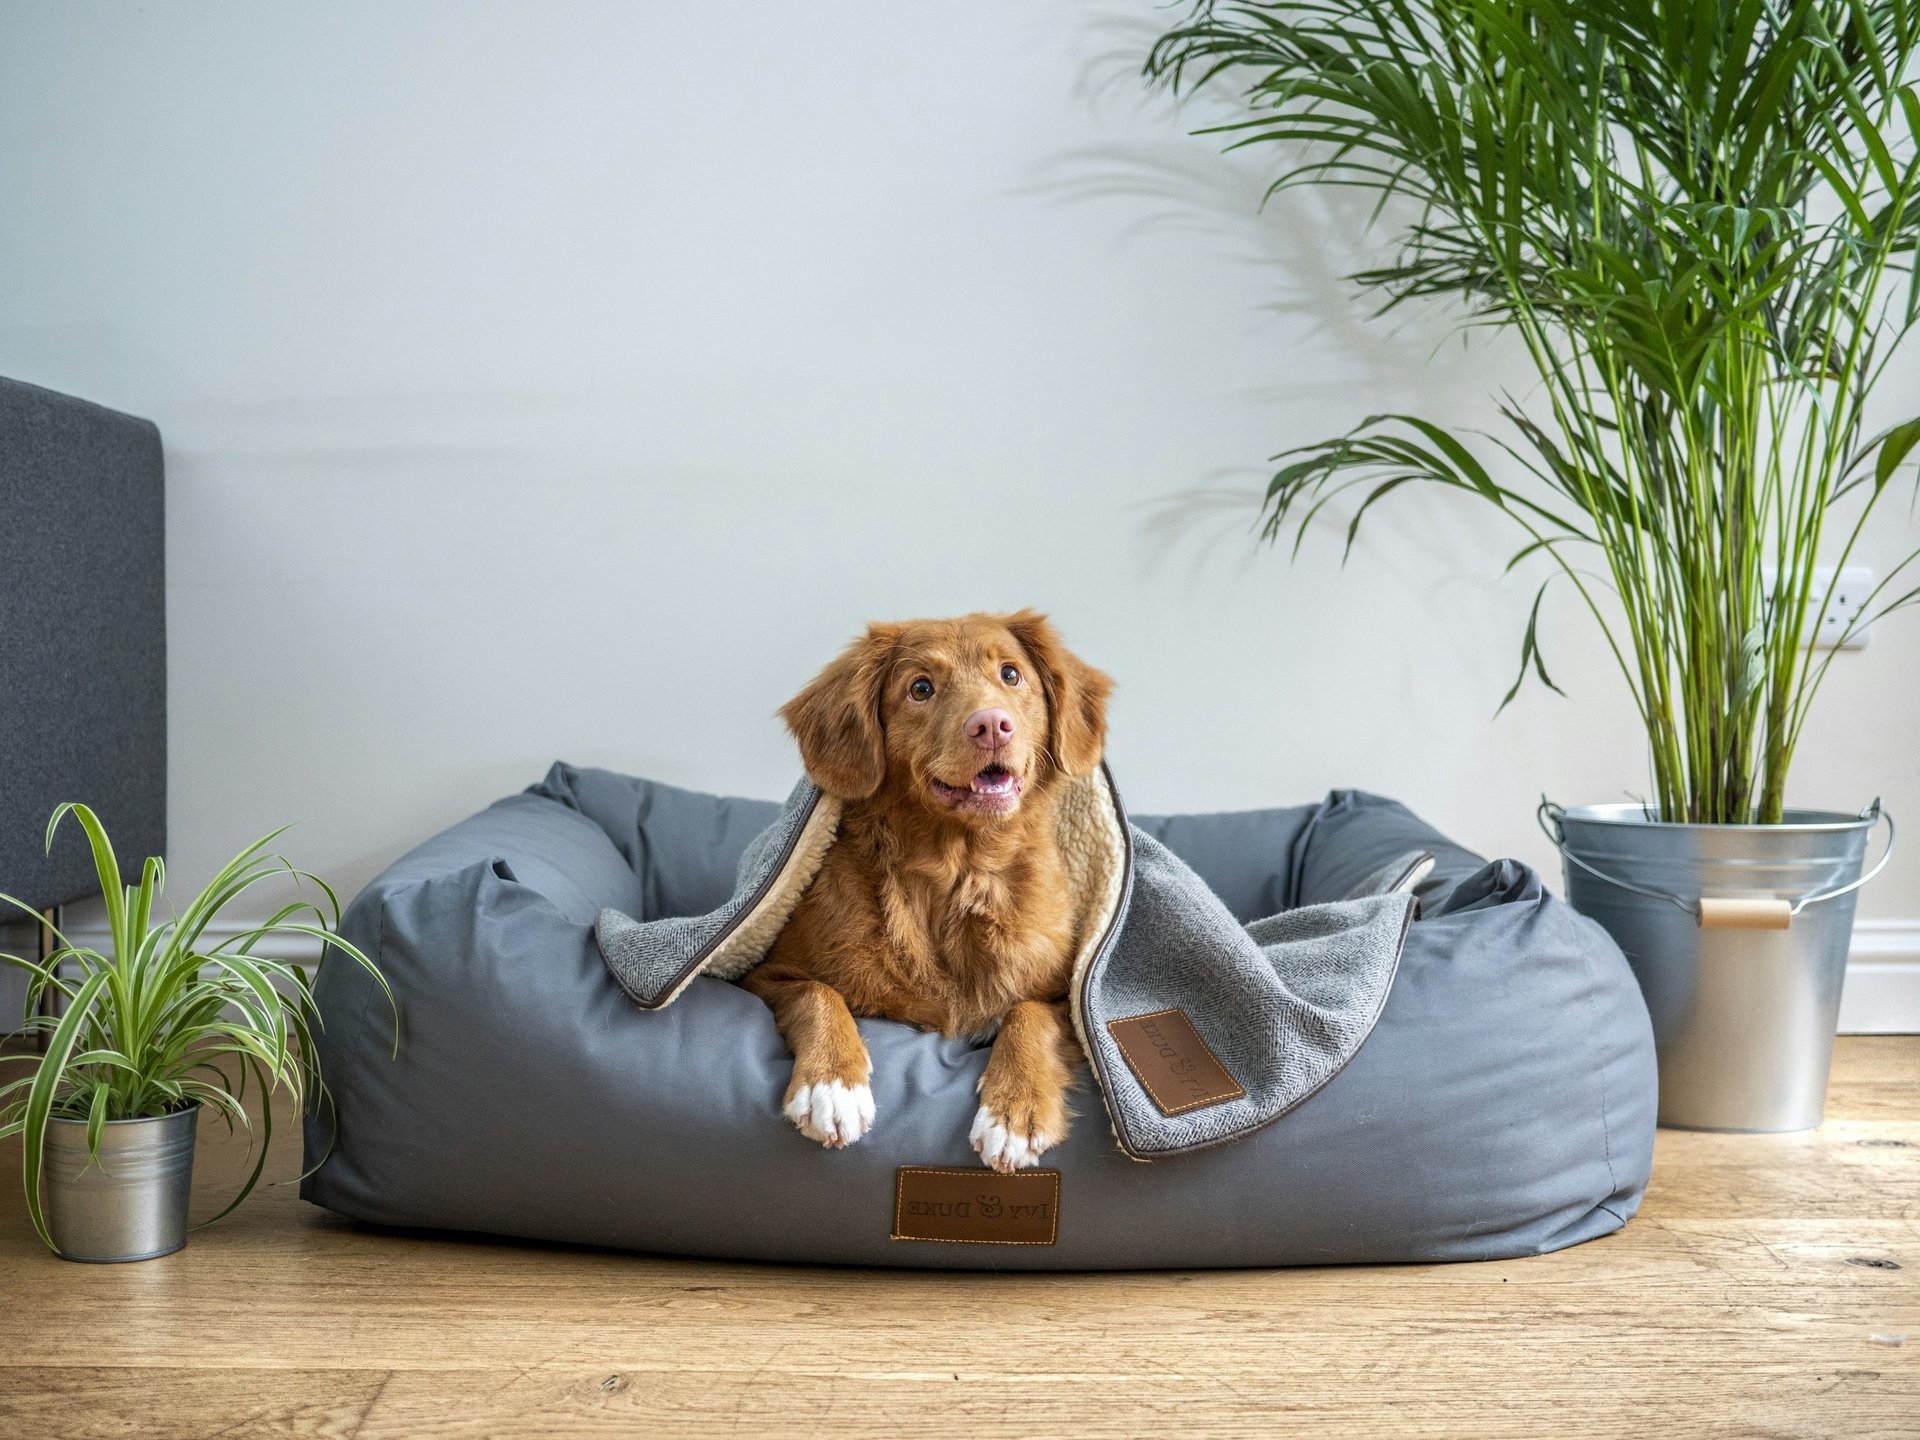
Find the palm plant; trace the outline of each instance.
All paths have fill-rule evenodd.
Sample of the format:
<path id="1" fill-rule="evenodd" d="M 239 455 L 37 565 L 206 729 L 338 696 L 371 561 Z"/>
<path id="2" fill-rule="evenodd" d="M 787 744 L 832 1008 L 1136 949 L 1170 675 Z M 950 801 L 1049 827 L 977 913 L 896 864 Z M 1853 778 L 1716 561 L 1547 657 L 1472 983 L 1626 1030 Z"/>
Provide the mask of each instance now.
<path id="1" fill-rule="evenodd" d="M 40 1195 L 46 1131 L 54 1117 L 85 1121 L 90 1154 L 97 1159 L 105 1122 L 167 1115 L 199 1103 L 233 1125 L 250 1125 L 245 1099 L 251 1082 L 262 1127 L 252 1172 L 216 1221 L 247 1198 L 262 1173 L 272 1134 L 271 1090 L 285 1086 L 296 1105 L 319 1102 L 325 1093 L 310 1035 L 318 1020 L 308 976 L 298 967 L 255 954 L 261 943 L 288 936 L 315 938 L 369 970 L 392 1006 L 393 995 L 375 963 L 337 933 L 338 900 L 325 882 L 265 850 L 282 831 L 255 841 L 224 867 L 177 918 L 157 919 L 153 910 L 165 883 L 161 859 L 147 858 L 138 885 L 125 886 L 109 838 L 95 814 L 83 804 L 56 808 L 47 827 L 48 848 L 64 816 L 73 814 L 90 844 L 107 913 L 111 953 L 75 944 L 21 902 L 0 893 L 0 900 L 49 928 L 58 947 L 44 964 L 0 953 L 0 961 L 29 972 L 27 1030 L 47 1037 L 43 1054 L 0 1057 L 32 1068 L 0 1089 L 0 1136 L 22 1135 L 24 1188 L 30 1218 L 41 1239 L 54 1249 Z M 291 900 L 268 919 L 217 945 L 208 943 L 208 931 L 231 904 L 256 886 L 279 876 L 316 887 L 325 900 Z M 49 990 L 59 995 L 63 1009 L 57 1017 L 36 1013 Z"/>
<path id="2" fill-rule="evenodd" d="M 1920 95 L 1910 77 L 1920 36 L 1920 0 L 1204 0 L 1150 52 L 1147 74 L 1183 94 L 1214 83 L 1238 84 L 1248 115 L 1215 128 L 1234 147 L 1279 146 L 1286 157 L 1269 194 L 1310 183 L 1361 188 L 1403 221 L 1392 262 L 1351 277 L 1387 309 L 1411 300 L 1453 301 L 1467 324 L 1517 334 L 1542 381 L 1536 405 L 1504 399 L 1509 434 L 1464 436 L 1412 414 L 1375 415 L 1344 435 L 1284 453 L 1264 495 L 1263 535 L 1273 541 L 1294 525 L 1294 549 L 1333 499 L 1359 487 L 1346 544 L 1372 505 L 1408 482 L 1433 482 L 1482 497 L 1519 526 L 1512 565 L 1539 554 L 1556 563 L 1534 596 L 1511 700 L 1530 671 L 1552 687 L 1537 638 L 1541 600 L 1555 579 L 1569 583 L 1600 626 L 1648 732 L 1657 818 L 1702 823 L 1779 823 L 1796 743 L 1831 658 L 1805 646 L 1809 623 L 1831 601 L 1816 572 L 1832 537 L 1836 573 L 1920 433 L 1920 417 L 1870 435 L 1865 407 L 1897 344 L 1919 319 Z M 1864 625 L 1920 594 L 1897 583 L 1911 553 L 1879 585 L 1852 625 Z M 1489 467 L 1488 444 L 1513 464 Z"/>

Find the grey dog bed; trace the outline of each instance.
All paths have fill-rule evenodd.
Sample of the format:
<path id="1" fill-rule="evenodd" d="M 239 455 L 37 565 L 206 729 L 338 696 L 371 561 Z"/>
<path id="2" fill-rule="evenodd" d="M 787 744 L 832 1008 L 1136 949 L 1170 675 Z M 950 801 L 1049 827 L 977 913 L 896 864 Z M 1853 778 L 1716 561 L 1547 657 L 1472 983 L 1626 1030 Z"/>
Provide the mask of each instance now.
<path id="1" fill-rule="evenodd" d="M 712 914 L 733 895 L 741 855 L 782 809 L 559 764 L 542 781 L 433 839 L 389 867 L 348 908 L 344 932 L 379 961 L 400 999 L 400 1050 L 394 1059 L 392 1015 L 356 966 L 324 964 L 316 987 L 332 1112 L 308 1116 L 306 1199 L 364 1221 L 709 1256 L 953 1268 L 1106 1269 L 1482 1259 L 1545 1252 L 1616 1230 L 1636 1209 L 1650 1171 L 1655 1111 L 1654 1047 L 1643 1002 L 1619 950 L 1516 861 L 1482 862 L 1386 799 L 1339 791 L 1317 806 L 1131 820 L 1197 874 L 1241 923 L 1366 892 L 1413 852 L 1435 856 L 1376 1023 L 1322 1087 L 1243 1139 L 1143 1162 L 1118 1147 L 1100 1098 L 1082 1089 L 1071 1137 L 1010 1183 L 981 1167 L 967 1140 L 987 1046 L 865 1020 L 879 1121 L 857 1145 L 831 1152 L 796 1133 L 779 1110 L 791 1061 L 763 1003 L 727 980 L 696 975 L 666 1009 L 641 1009 L 606 969 L 593 931 L 608 908 L 645 921 Z"/>
<path id="2" fill-rule="evenodd" d="M 1224 906 L 1202 878 L 1156 839 L 1129 826 L 1106 769 L 1058 778 L 1051 810 L 1078 939 L 1066 1004 L 1118 1145 L 1135 1159 L 1150 1160 L 1239 1139 L 1291 1111 L 1336 1076 L 1369 1035 L 1391 986 L 1412 911 L 1411 881 L 1432 865 L 1428 852 L 1410 852 L 1353 896 L 1299 907 L 1245 925 Z M 596 920 L 596 935 L 612 976 L 643 1010 L 669 1005 L 699 975 L 740 980 L 766 957 L 836 841 L 842 803 L 803 778 L 773 824 L 747 845 L 731 896 L 709 915 L 638 918 L 609 907 Z"/>

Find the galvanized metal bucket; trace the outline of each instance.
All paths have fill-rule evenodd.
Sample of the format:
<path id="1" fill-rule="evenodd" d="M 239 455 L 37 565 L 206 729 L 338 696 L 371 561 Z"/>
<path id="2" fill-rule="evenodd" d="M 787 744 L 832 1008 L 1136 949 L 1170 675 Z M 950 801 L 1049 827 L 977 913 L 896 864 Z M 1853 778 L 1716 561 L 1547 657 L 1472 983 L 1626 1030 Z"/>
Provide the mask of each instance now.
<path id="1" fill-rule="evenodd" d="M 1574 908 L 1598 921 L 1620 946 L 1635 972 L 1652 1016 L 1659 1066 L 1659 1124 L 1686 1129 L 1773 1132 L 1811 1129 L 1821 1123 L 1858 888 L 1883 869 L 1892 853 L 1893 823 L 1877 801 L 1857 814 L 1792 809 L 1775 825 L 1695 825 L 1653 821 L 1639 804 L 1562 807 L 1542 799 L 1538 819 L 1563 856 L 1567 895 Z M 1862 874 L 1869 834 L 1882 819 L 1888 826 L 1886 849 L 1872 871 Z"/>
<path id="2" fill-rule="evenodd" d="M 106 1122 L 96 1160 L 89 1156 L 86 1122 L 54 1117 L 46 1130 L 44 1177 L 48 1226 L 62 1258 L 91 1263 L 138 1261 L 173 1253 L 184 1246 L 199 1106 L 164 1116 Z"/>

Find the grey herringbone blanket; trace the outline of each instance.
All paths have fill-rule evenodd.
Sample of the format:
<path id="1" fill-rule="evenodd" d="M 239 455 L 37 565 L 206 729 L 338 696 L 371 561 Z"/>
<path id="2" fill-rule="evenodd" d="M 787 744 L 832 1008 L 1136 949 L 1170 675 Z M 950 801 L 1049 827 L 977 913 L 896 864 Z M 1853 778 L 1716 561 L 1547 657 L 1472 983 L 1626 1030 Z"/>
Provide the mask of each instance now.
<path id="1" fill-rule="evenodd" d="M 1392 985 L 1414 902 L 1408 890 L 1419 874 L 1416 855 L 1385 869 L 1364 894 L 1240 925 L 1194 871 L 1153 838 L 1130 826 L 1106 770 L 1069 782 L 1060 806 L 1060 843 L 1080 907 L 1080 936 L 1069 1008 L 1094 1070 L 1116 1138 L 1127 1154 L 1144 1161 L 1226 1142 L 1265 1125 L 1307 1100 L 1343 1068 L 1370 1033 Z M 774 822 L 742 854 L 734 893 L 719 909 L 700 916 L 641 919 L 603 910 L 597 926 L 600 949 L 612 974 L 635 1003 L 650 1010 L 671 1003 L 697 974 L 737 980 L 762 960 L 819 868 L 837 830 L 841 804 L 803 778 Z"/>

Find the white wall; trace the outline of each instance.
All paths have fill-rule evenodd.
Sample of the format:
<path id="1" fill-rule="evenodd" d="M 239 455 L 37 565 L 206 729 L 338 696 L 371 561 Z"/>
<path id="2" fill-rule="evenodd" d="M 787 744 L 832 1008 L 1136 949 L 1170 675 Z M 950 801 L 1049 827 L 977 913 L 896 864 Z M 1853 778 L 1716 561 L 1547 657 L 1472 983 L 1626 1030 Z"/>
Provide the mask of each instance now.
<path id="1" fill-rule="evenodd" d="M 1171 13 L 1146 0 L 1094 5 L 491 3 L 107 4 L 22 0 L 0 11 L 0 371 L 154 417 L 167 438 L 174 873 L 185 884 L 258 832 L 295 820 L 289 853 L 351 890 L 407 846 L 567 757 L 696 786 L 778 796 L 797 764 L 771 713 L 865 618 L 1035 604 L 1051 609 L 1081 653 L 1118 676 L 1111 759 L 1136 809 L 1297 802 L 1340 784 L 1391 791 L 1473 846 L 1551 864 L 1530 817 L 1540 791 L 1574 802 L 1644 790 L 1642 750 L 1603 652 L 1569 602 L 1549 610 L 1547 659 L 1572 701 L 1533 687 L 1497 721 L 1533 586 L 1500 576 L 1511 538 L 1469 501 L 1407 495 L 1379 513 L 1343 571 L 1333 528 L 1294 566 L 1248 539 L 1262 457 L 1386 408 L 1485 418 L 1491 389 L 1526 377 L 1497 345 L 1464 353 L 1433 320 L 1369 323 L 1339 288 L 1360 214 L 1294 200 L 1257 216 L 1262 157 L 1223 160 L 1132 77 L 1145 40 Z M 1893 621 L 1840 663 L 1798 769 L 1795 801 L 1854 808 L 1876 794 L 1920 822 L 1920 760 L 1911 741 L 1920 627 Z M 1920 918 L 1920 866 L 1906 859 L 1865 894 L 1863 917 Z M 1896 504 L 1864 548 L 1882 571 L 1915 536 Z M 1886 392 L 1920 391 L 1919 353 Z"/>

